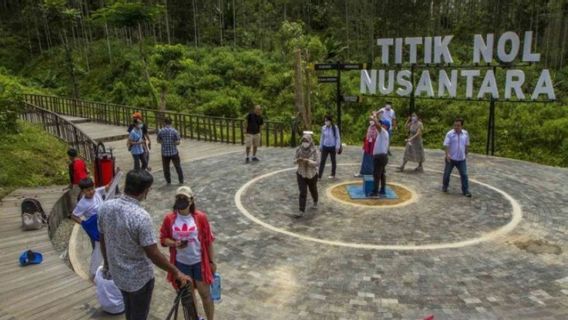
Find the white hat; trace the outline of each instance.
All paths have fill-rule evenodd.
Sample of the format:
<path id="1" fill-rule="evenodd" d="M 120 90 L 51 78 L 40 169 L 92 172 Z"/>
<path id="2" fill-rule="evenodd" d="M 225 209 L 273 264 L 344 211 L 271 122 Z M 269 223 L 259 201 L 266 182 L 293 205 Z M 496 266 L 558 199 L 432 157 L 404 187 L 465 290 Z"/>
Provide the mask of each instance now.
<path id="1" fill-rule="evenodd" d="M 185 196 L 189 199 L 191 199 L 194 197 L 194 193 L 192 191 L 190 187 L 186 186 L 180 186 L 176 191 L 176 196 L 181 195 Z"/>
<path id="2" fill-rule="evenodd" d="M 303 135 L 313 135 L 313 131 L 303 131 Z"/>

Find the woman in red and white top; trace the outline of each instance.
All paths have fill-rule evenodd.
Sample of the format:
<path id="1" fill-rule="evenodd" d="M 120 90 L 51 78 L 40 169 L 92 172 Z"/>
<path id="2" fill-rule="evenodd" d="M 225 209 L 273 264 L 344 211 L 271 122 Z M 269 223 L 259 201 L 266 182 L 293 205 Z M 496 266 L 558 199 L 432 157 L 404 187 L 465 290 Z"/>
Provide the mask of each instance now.
<path id="1" fill-rule="evenodd" d="M 174 211 L 166 215 L 160 228 L 160 245 L 169 247 L 170 253 L 170 262 L 175 265 L 179 270 L 192 278 L 195 286 L 200 294 L 204 309 L 208 320 L 214 320 L 214 306 L 210 291 L 210 286 L 213 281 L 213 274 L 216 270 L 214 259 L 213 243 L 215 239 L 210 227 L 206 214 L 195 208 L 194 195 L 190 187 L 184 186 L 177 189 Z M 167 278 L 177 290 L 178 288 L 174 280 L 173 274 L 168 274 Z"/>

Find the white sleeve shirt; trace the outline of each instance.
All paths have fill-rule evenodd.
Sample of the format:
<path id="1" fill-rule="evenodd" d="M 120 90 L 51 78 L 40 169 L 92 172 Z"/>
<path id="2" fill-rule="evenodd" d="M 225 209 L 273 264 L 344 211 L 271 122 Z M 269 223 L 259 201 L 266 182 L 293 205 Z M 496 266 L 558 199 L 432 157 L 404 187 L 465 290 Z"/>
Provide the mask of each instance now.
<path id="1" fill-rule="evenodd" d="M 461 133 L 457 134 L 453 129 L 446 134 L 443 145 L 448 148 L 448 153 L 451 159 L 457 161 L 462 161 L 466 159 L 466 155 L 465 152 L 466 146 L 469 146 L 469 136 L 467 131 L 462 129 Z"/>
<path id="2" fill-rule="evenodd" d="M 389 133 L 385 129 L 381 128 L 378 135 L 376 140 L 375 141 L 373 151 L 373 155 L 383 154 L 387 154 L 388 153 L 389 145 Z"/>

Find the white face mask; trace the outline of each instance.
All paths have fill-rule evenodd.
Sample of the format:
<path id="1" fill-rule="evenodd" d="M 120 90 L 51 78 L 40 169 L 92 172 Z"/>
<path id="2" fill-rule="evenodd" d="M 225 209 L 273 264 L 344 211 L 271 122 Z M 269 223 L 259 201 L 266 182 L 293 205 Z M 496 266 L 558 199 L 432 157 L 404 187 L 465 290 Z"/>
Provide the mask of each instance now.
<path id="1" fill-rule="evenodd" d="M 306 149 L 309 148 L 310 144 L 309 142 L 302 142 L 302 147 Z"/>
<path id="2" fill-rule="evenodd" d="M 331 125 L 331 121 L 327 121 L 326 119 L 325 124 L 326 126 L 330 126 Z"/>
<path id="3" fill-rule="evenodd" d="M 372 126 L 376 125 L 375 124 L 375 122 L 373 121 L 369 121 L 369 125 Z"/>
<path id="4" fill-rule="evenodd" d="M 389 110 L 391 110 L 391 106 L 390 105 L 386 105 L 386 109 Z"/>
<path id="5" fill-rule="evenodd" d="M 412 122 L 416 122 L 418 120 L 417 116 L 412 116 L 411 118 Z"/>
<path id="6" fill-rule="evenodd" d="M 137 124 L 137 128 L 142 129 L 143 128 L 143 124 Z"/>

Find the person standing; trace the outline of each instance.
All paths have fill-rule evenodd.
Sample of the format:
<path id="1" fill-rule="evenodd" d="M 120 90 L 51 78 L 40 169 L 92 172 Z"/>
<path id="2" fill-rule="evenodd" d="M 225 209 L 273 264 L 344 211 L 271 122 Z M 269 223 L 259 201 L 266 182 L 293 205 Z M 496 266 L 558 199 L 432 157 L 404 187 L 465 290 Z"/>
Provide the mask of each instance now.
<path id="1" fill-rule="evenodd" d="M 296 174 L 299 191 L 299 211 L 296 217 L 300 217 L 304 214 L 307 200 L 307 189 L 309 189 L 313 202 L 313 208 L 317 208 L 318 202 L 318 197 L 317 182 L 318 178 L 317 174 L 317 170 L 319 162 L 319 153 L 317 147 L 314 145 L 312 136 L 309 134 L 305 134 L 302 138 L 301 145 L 297 148 L 294 161 L 297 165 L 297 170 Z"/>
<path id="2" fill-rule="evenodd" d="M 203 307 L 208 320 L 214 320 L 214 305 L 210 291 L 210 286 L 213 282 L 213 276 L 216 271 L 213 243 L 215 238 L 213 234 L 206 214 L 196 208 L 194 195 L 190 187 L 182 186 L 177 189 L 173 211 L 165 216 L 160 229 L 160 244 L 165 247 L 169 247 L 170 257 L 170 263 L 175 265 L 179 270 L 192 278 L 203 303 Z M 175 289 L 178 289 L 172 273 L 168 273 L 167 279 L 171 282 Z"/>
<path id="3" fill-rule="evenodd" d="M 250 159 L 249 157 L 251 146 L 252 148 L 252 161 L 260 161 L 256 156 L 257 150 L 261 143 L 261 128 L 264 123 L 262 115 L 262 110 L 260 105 L 255 105 L 254 111 L 250 112 L 246 117 L 246 135 L 245 139 L 246 149 L 246 157 L 245 162 L 249 163 Z"/>
<path id="4" fill-rule="evenodd" d="M 387 128 L 389 135 L 389 140 L 391 136 L 392 138 L 393 130 L 396 130 L 397 126 L 397 121 L 396 114 L 393 108 L 392 107 L 392 103 L 389 101 L 387 101 L 384 107 L 378 110 L 380 111 L 378 111 L 380 118 L 378 119 L 382 121 L 389 126 Z M 391 153 L 389 148 L 388 155 L 391 156 Z"/>
<path id="5" fill-rule="evenodd" d="M 454 122 L 454 128 L 447 133 L 443 143 L 445 151 L 445 165 L 443 179 L 443 186 L 442 188 L 443 192 L 447 192 L 450 180 L 450 177 L 454 167 L 457 167 L 460 175 L 462 194 L 467 197 L 471 197 L 472 196 L 469 189 L 466 160 L 468 154 L 469 140 L 469 135 L 467 131 L 463 129 L 464 120 L 461 118 L 456 118 Z"/>
<path id="6" fill-rule="evenodd" d="M 172 122 L 173 121 L 169 118 L 164 119 L 165 127 L 158 132 L 157 141 L 161 146 L 162 161 L 164 176 L 167 184 L 171 184 L 170 166 L 170 162 L 173 162 L 178 178 L 179 184 L 183 184 L 184 180 L 182 169 L 181 167 L 179 153 L 176 146 L 180 144 L 180 137 L 176 129 L 171 126 Z"/>
<path id="7" fill-rule="evenodd" d="M 129 148 L 134 160 L 134 169 L 137 170 L 139 169 L 146 170 L 148 165 L 145 155 L 145 151 L 144 147 L 145 143 L 142 130 L 143 124 L 140 119 L 135 120 L 136 126 L 130 131 L 128 144 Z"/>
<path id="8" fill-rule="evenodd" d="M 374 169 L 373 173 L 374 181 L 374 186 L 373 190 L 369 196 L 377 196 L 386 194 L 386 177 L 385 172 L 388 161 L 389 137 L 389 133 L 385 127 L 384 123 L 380 120 L 378 125 L 377 123 L 377 129 L 378 133 L 373 149 Z"/>
<path id="9" fill-rule="evenodd" d="M 399 168 L 399 171 L 404 171 L 405 164 L 409 161 L 417 162 L 419 166 L 414 169 L 418 172 L 423 172 L 424 153 L 423 143 L 422 136 L 423 128 L 423 124 L 418 117 L 416 113 L 412 113 L 411 117 L 406 121 L 405 126 L 409 131 L 409 138 L 405 139 L 406 145 L 402 164 Z"/>
<path id="10" fill-rule="evenodd" d="M 129 125 L 128 130 L 129 134 L 132 130 L 132 129 L 136 127 L 136 124 L 138 120 L 142 122 L 143 125 L 141 129 L 142 131 L 144 142 L 143 146 L 144 148 L 144 155 L 146 162 L 148 165 L 147 170 L 151 172 L 151 167 L 149 167 L 149 162 L 151 146 L 151 141 L 148 131 L 149 133 L 148 128 L 146 124 L 143 119 L 142 114 L 139 112 L 134 112 L 132 116 L 132 123 Z"/>
<path id="11" fill-rule="evenodd" d="M 80 199 L 81 195 L 81 191 L 79 185 L 80 181 L 89 177 L 89 171 L 86 164 L 84 160 L 79 157 L 76 149 L 70 148 L 67 152 L 69 159 L 69 172 L 70 182 L 68 188 L 70 191 L 70 197 L 73 205 Z"/>
<path id="12" fill-rule="evenodd" d="M 355 174 L 355 177 L 360 177 L 364 175 L 369 175 L 373 174 L 374 169 L 373 150 L 375 141 L 377 137 L 378 133 L 376 126 L 376 121 L 374 117 L 369 117 L 369 126 L 365 138 L 364 137 L 362 152 L 363 150 L 363 156 L 361 166 L 359 173 Z"/>
<path id="13" fill-rule="evenodd" d="M 140 204 L 147 196 L 153 182 L 153 176 L 145 170 L 130 170 L 126 176 L 124 193 L 121 197 L 104 202 L 99 208 L 98 226 L 104 263 L 104 270 L 109 270 L 116 285 L 121 291 L 124 301 L 126 319 L 144 320 L 148 317 L 154 285 L 154 275 L 153 264 L 166 271 L 172 273 L 174 278 L 179 281 L 182 288 L 192 280 L 184 274 L 161 253 L 157 245 L 157 241 L 151 216 Z"/>
<path id="14" fill-rule="evenodd" d="M 341 142 L 340 133 L 338 128 L 333 122 L 332 115 L 326 115 L 324 119 L 324 125 L 321 130 L 320 144 L 321 160 L 319 167 L 319 171 L 318 175 L 320 180 L 322 178 L 326 162 L 328 155 L 330 156 L 332 165 L 332 172 L 328 179 L 335 179 L 336 173 L 336 155 L 339 151 L 341 147 Z"/>
<path id="15" fill-rule="evenodd" d="M 100 240 L 97 228 L 97 213 L 100 206 L 103 203 L 105 195 L 111 185 L 95 188 L 94 181 L 90 178 L 86 178 L 80 181 L 79 186 L 83 195 L 72 212 L 71 219 L 82 226 L 87 233 L 90 239 L 93 251 L 92 251 L 89 271 L 91 279 L 95 278 L 96 271 L 102 263 L 102 257 L 100 247 Z"/>

